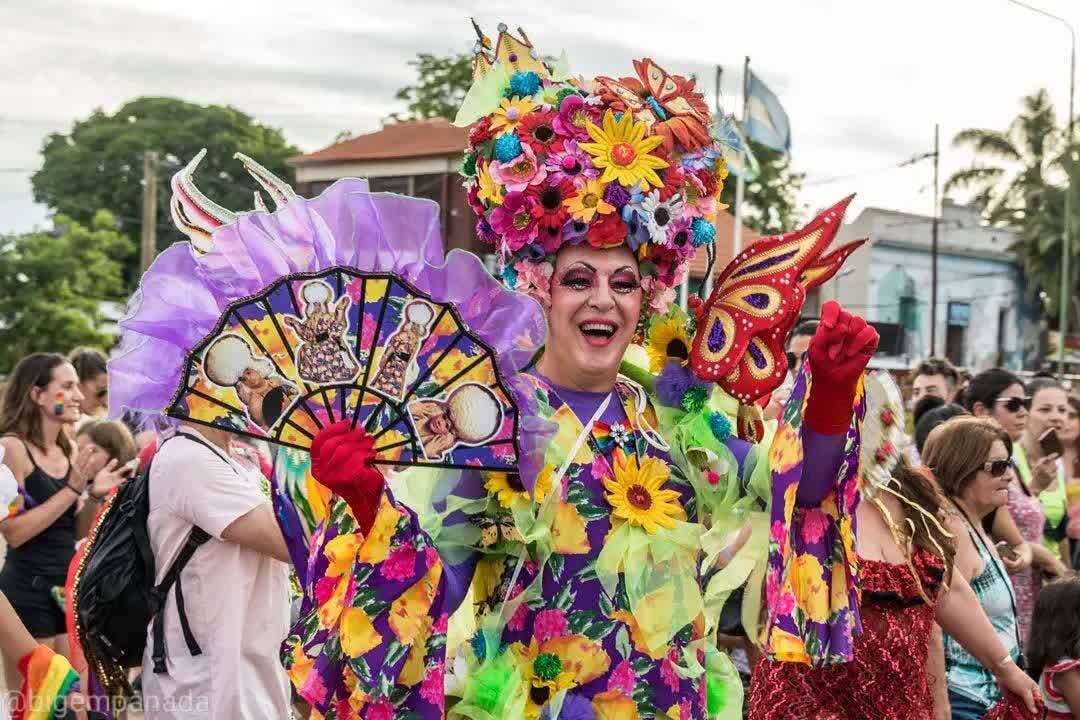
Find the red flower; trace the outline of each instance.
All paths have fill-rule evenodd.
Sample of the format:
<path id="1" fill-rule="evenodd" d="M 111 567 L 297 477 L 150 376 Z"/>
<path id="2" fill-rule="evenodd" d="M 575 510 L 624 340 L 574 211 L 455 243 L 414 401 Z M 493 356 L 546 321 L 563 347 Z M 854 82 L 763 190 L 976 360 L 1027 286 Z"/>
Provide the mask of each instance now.
<path id="1" fill-rule="evenodd" d="M 470 206 L 476 215 L 480 217 L 484 217 L 486 210 L 483 204 L 478 198 L 479 188 L 478 184 L 474 183 L 467 193 L 467 201 Z"/>
<path id="2" fill-rule="evenodd" d="M 490 128 L 490 117 L 484 117 L 472 125 L 469 130 L 468 139 L 470 149 L 475 151 L 477 146 L 486 141 L 492 138 L 492 134 Z"/>
<path id="3" fill-rule="evenodd" d="M 675 164 L 662 170 L 664 182 L 664 186 L 659 189 L 659 196 L 662 201 L 670 200 L 674 195 L 682 193 L 685 178 L 683 169 Z"/>
<path id="4" fill-rule="evenodd" d="M 521 142 L 528 143 L 538 156 L 552 152 L 559 152 L 563 150 L 564 139 L 557 134 L 553 127 L 553 122 L 556 116 L 555 112 L 533 112 L 526 115 L 519 123 L 516 131 Z"/>
<path id="5" fill-rule="evenodd" d="M 563 237 L 563 227 L 569 217 L 563 201 L 576 193 L 576 189 L 572 182 L 564 178 L 556 182 L 550 182 L 531 188 L 531 193 L 536 199 L 543 212 L 539 219 L 539 230 L 537 240 L 547 253 L 555 253 L 560 247 Z"/>
<path id="6" fill-rule="evenodd" d="M 715 196 L 719 191 L 720 187 L 718 179 L 714 173 L 707 170 L 698 170 L 695 175 L 701 183 L 704 188 L 704 192 L 703 196 L 708 197 Z"/>
<path id="7" fill-rule="evenodd" d="M 625 242 L 627 234 L 626 224 L 618 213 L 611 213 L 604 215 L 597 215 L 589 226 L 586 238 L 590 245 L 597 248 L 606 248 L 615 247 Z"/>
<path id="8" fill-rule="evenodd" d="M 883 410 L 880 415 L 881 423 L 887 427 L 893 425 L 895 418 L 893 414 L 890 410 Z"/>

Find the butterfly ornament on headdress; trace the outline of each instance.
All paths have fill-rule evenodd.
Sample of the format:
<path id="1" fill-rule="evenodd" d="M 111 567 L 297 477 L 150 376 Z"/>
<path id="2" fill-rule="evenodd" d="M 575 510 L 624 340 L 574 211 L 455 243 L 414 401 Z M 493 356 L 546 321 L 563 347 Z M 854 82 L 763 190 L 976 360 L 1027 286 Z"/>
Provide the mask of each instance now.
<path id="1" fill-rule="evenodd" d="M 698 321 L 690 356 L 691 367 L 701 379 L 714 381 L 743 404 L 748 404 L 770 392 L 782 383 L 788 367 L 782 344 L 797 321 L 809 289 L 819 286 L 835 275 L 847 258 L 867 240 L 857 240 L 826 253 L 840 227 L 844 212 L 854 196 L 850 196 L 819 215 L 803 228 L 788 234 L 763 239 L 742 252 L 721 273 L 708 300 L 694 310 Z"/>
<path id="2" fill-rule="evenodd" d="M 596 81 L 605 101 L 615 110 L 628 110 L 639 120 L 646 122 L 656 134 L 664 138 L 665 149 L 669 152 L 674 141 L 691 151 L 711 143 L 708 127 L 710 112 L 702 94 L 695 90 L 696 82 L 692 79 L 670 74 L 649 58 L 632 61 L 638 78 L 626 77 L 617 80 L 606 76 L 597 76 Z"/>

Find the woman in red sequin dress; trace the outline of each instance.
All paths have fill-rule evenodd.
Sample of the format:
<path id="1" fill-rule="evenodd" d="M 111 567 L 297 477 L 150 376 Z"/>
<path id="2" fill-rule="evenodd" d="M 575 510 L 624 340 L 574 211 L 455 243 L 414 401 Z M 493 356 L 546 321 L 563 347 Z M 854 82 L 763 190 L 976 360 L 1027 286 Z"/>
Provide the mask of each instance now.
<path id="1" fill-rule="evenodd" d="M 856 641 L 853 661 L 818 670 L 802 664 L 761 660 L 754 668 L 750 690 L 749 717 L 755 720 L 863 720 L 931 720 L 934 716 L 933 690 L 928 679 L 928 653 L 937 620 L 973 654 L 990 662 L 1007 655 L 964 578 L 951 575 L 954 546 L 936 521 L 944 501 L 929 476 L 902 463 L 894 470 L 890 484 L 858 508 L 857 550 L 861 561 L 861 612 L 863 631 Z M 1004 687 L 1034 699 L 1034 683 L 1014 665 L 999 678 Z M 910 545 L 912 552 L 907 556 L 902 548 Z"/>

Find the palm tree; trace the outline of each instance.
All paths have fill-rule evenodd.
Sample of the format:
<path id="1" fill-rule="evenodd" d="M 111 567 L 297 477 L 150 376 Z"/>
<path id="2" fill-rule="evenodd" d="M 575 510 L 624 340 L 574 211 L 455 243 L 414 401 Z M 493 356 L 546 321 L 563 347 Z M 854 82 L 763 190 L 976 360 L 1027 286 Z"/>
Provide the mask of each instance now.
<path id="1" fill-rule="evenodd" d="M 972 148 L 976 154 L 975 165 L 949 176 L 944 191 L 969 190 L 973 192 L 972 202 L 978 206 L 991 224 L 1007 226 L 1018 231 L 1022 237 L 1011 249 L 1022 262 L 1033 293 L 1046 292 L 1044 310 L 1050 318 L 1055 317 L 1060 287 L 1060 265 L 1065 193 L 1068 185 L 1066 171 L 1066 132 L 1057 125 L 1054 111 L 1047 92 L 1042 89 L 1022 99 L 1023 110 L 1005 131 L 977 128 L 961 130 L 953 139 L 954 146 Z M 1073 257 L 1077 256 L 1076 233 L 1073 233 Z"/>

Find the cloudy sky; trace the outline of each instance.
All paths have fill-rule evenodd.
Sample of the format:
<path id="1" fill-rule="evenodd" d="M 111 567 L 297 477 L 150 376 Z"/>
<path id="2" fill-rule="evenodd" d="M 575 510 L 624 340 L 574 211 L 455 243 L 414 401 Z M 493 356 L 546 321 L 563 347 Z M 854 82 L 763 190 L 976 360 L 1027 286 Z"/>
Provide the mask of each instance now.
<path id="1" fill-rule="evenodd" d="M 110 111 L 139 95 L 169 95 L 200 103 L 230 104 L 279 129 L 305 152 L 323 147 L 341 130 L 364 132 L 379 128 L 381 118 L 402 107 L 392 96 L 412 76 L 407 61 L 419 51 L 446 53 L 470 49 L 474 37 L 467 18 L 474 15 L 492 35 L 499 21 L 524 28 L 544 54 L 567 50 L 575 73 L 628 75 L 631 57 L 649 55 L 676 73 L 697 75 L 711 97 L 715 65 L 723 65 L 723 107 L 735 110 L 743 56 L 782 99 L 793 126 L 793 163 L 809 177 L 799 200 L 813 210 L 850 192 L 859 192 L 857 207 L 871 205 L 918 212 L 931 211 L 931 167 L 928 161 L 905 169 L 886 169 L 931 148 L 935 121 L 941 124 L 943 176 L 971 163 L 971 155 L 948 142 L 959 128 L 974 126 L 1004 128 L 1017 112 L 1022 95 L 1047 86 L 1057 109 L 1065 107 L 1068 83 L 1068 34 L 1063 26 L 1002 0 L 760 0 L 751 3 L 720 0 L 609 0 L 602 2 L 559 0 L 531 3 L 418 0 L 325 0 L 302 2 L 293 0 L 0 0 L 4 20 L 0 29 L 0 213 L 0 232 L 27 230 L 47 223 L 46 209 L 33 203 L 28 175 L 39 166 L 41 141 L 49 132 L 64 131 L 98 106 Z M 1073 0 L 1030 0 L 1047 10 L 1064 16 L 1080 30 L 1080 4 Z"/>

